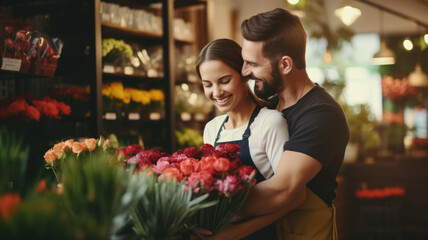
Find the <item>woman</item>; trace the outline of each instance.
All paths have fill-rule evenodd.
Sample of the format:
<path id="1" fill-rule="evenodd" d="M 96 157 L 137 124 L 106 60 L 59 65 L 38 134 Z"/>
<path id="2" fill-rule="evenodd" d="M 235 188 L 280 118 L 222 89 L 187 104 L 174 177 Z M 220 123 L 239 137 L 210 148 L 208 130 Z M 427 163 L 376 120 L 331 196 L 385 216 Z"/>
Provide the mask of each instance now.
<path id="1" fill-rule="evenodd" d="M 227 114 L 216 117 L 206 124 L 204 131 L 204 142 L 214 145 L 228 143 L 241 145 L 240 158 L 244 164 L 251 165 L 257 169 L 256 181 L 260 182 L 271 177 L 275 171 L 283 151 L 283 146 L 288 137 L 288 132 L 286 120 L 282 116 L 280 112 L 263 107 L 265 103 L 254 95 L 248 84 L 248 79 L 241 76 L 240 72 L 244 61 L 241 56 L 241 47 L 233 41 L 228 39 L 218 39 L 207 44 L 201 52 L 196 64 L 196 70 L 202 82 L 205 95 L 214 103 L 218 110 Z M 272 224 L 248 236 L 243 239 L 276 239 L 275 226 Z"/>

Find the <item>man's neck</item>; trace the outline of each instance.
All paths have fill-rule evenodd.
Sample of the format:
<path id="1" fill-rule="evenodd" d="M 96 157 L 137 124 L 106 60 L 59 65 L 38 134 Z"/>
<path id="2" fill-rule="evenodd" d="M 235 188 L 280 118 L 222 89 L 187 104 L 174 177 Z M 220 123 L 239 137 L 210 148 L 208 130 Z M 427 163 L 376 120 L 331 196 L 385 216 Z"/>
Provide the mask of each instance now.
<path id="1" fill-rule="evenodd" d="M 282 92 L 278 93 L 279 101 L 277 108 L 278 111 L 281 111 L 286 108 L 290 107 L 294 105 L 308 92 L 316 85 L 309 79 L 305 70 L 299 70 L 291 74 L 289 74 L 284 81 L 286 81 L 284 90 Z"/>

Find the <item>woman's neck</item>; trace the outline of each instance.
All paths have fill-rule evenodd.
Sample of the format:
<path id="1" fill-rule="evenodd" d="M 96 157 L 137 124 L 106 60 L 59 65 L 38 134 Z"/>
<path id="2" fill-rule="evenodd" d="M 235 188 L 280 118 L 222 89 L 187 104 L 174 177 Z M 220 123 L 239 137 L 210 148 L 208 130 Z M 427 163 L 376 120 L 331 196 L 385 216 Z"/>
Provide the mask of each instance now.
<path id="1" fill-rule="evenodd" d="M 245 103 L 240 105 L 243 105 L 236 108 L 238 110 L 235 110 L 228 112 L 229 117 L 228 121 L 224 124 L 225 129 L 229 129 L 228 130 L 237 128 L 242 126 L 248 124 L 249 121 L 251 117 L 253 111 L 256 105 L 256 103 L 249 99 L 245 102 L 242 103 Z"/>

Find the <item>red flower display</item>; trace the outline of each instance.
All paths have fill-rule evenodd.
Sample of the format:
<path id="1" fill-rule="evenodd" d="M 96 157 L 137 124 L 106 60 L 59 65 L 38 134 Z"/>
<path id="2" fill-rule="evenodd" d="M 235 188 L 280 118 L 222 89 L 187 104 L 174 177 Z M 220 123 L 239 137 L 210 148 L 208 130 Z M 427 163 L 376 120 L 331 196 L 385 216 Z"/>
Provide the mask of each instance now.
<path id="1" fill-rule="evenodd" d="M 140 152 L 132 152 L 135 156 L 124 155 L 126 164 L 137 166 L 137 171 L 148 170 L 158 176 L 158 182 L 171 178 L 177 181 L 183 181 L 185 185 L 185 191 L 192 191 L 195 197 L 205 194 L 209 194 L 207 201 L 217 200 L 218 204 L 201 210 L 195 214 L 188 225 L 208 229 L 215 233 L 221 230 L 237 212 L 244 202 L 248 194 L 249 190 L 255 183 L 256 170 L 252 167 L 243 165 L 239 157 L 240 146 L 235 144 L 225 144 L 214 147 L 208 144 L 204 144 L 198 148 L 194 147 L 190 147 L 176 151 L 171 155 L 154 150 L 148 150 Z M 204 216 L 215 216 L 219 216 L 211 220 Z M 123 149 L 119 149 L 119 152 L 127 152 Z"/>

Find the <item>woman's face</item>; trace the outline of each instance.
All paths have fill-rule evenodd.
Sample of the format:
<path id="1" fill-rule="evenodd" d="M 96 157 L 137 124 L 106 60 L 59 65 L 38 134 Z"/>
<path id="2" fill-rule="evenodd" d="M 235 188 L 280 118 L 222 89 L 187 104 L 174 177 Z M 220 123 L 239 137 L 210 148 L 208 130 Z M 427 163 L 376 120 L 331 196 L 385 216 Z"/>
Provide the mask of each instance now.
<path id="1" fill-rule="evenodd" d="M 205 95 L 213 102 L 220 112 L 228 112 L 238 110 L 239 105 L 245 101 L 246 91 L 246 82 L 239 73 L 219 60 L 211 60 L 204 62 L 200 65 L 199 70 L 201 77 Z"/>

